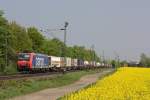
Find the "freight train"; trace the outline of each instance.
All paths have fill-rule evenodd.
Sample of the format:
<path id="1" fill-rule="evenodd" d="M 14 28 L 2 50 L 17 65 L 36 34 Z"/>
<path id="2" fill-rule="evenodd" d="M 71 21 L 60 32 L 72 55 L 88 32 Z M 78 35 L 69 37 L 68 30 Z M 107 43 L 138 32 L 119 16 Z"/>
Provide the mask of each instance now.
<path id="1" fill-rule="evenodd" d="M 102 66 L 106 66 L 105 65 L 98 63 L 100 62 L 91 61 L 87 61 L 82 59 L 78 59 L 67 57 L 61 57 L 51 56 L 43 54 L 35 53 L 18 53 L 18 56 L 17 67 L 19 71 L 32 71 L 30 72 L 35 71 L 62 71 L 71 70 L 82 69 L 93 68 Z M 109 67 L 112 65 L 107 66 Z"/>

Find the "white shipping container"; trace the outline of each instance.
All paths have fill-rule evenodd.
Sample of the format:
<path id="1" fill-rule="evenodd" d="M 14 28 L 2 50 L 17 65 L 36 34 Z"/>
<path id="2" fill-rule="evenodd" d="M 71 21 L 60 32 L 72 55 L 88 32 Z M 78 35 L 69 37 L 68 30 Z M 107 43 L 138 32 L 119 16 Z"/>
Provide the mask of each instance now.
<path id="1" fill-rule="evenodd" d="M 71 67 L 71 58 L 67 57 L 66 58 L 66 67 Z"/>
<path id="2" fill-rule="evenodd" d="M 77 66 L 77 59 L 71 59 L 71 66 Z"/>
<path id="3" fill-rule="evenodd" d="M 90 63 L 90 67 L 91 65 L 92 67 L 96 66 L 96 62 L 94 61 L 90 61 L 89 65 Z"/>
<path id="4" fill-rule="evenodd" d="M 88 61 L 84 61 L 84 65 L 87 66 L 89 65 L 89 62 Z"/>
<path id="5" fill-rule="evenodd" d="M 61 62 L 61 58 L 59 57 L 53 56 L 49 56 L 50 63 L 50 67 L 60 67 Z"/>
<path id="6" fill-rule="evenodd" d="M 99 61 L 98 63 L 97 61 L 96 66 L 100 66 L 101 65 Z"/>
<path id="7" fill-rule="evenodd" d="M 65 61 L 64 57 L 61 57 L 60 60 L 61 61 L 60 66 L 63 67 L 65 66 Z"/>
<path id="8" fill-rule="evenodd" d="M 104 66 L 106 64 L 103 63 L 100 65 Z"/>
<path id="9" fill-rule="evenodd" d="M 77 61 L 77 59 L 74 59 L 74 66 L 78 66 Z"/>

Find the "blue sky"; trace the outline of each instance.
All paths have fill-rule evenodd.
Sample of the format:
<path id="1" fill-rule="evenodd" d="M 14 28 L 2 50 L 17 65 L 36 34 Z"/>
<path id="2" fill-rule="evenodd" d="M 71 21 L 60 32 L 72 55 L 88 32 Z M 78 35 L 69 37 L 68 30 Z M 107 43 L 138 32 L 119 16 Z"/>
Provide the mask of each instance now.
<path id="1" fill-rule="evenodd" d="M 40 29 L 46 30 L 47 29 L 59 29 L 63 27 L 65 21 L 68 21 L 69 23 L 67 34 L 67 45 L 83 45 L 90 48 L 93 43 L 95 45 L 95 49 L 100 56 L 104 50 L 106 58 L 110 58 L 108 57 L 115 58 L 115 51 L 119 55 L 122 60 L 124 59 L 133 60 L 138 60 L 141 53 L 143 52 L 150 55 L 150 47 L 148 44 L 150 41 L 149 36 L 150 38 L 150 12 L 149 14 L 150 8 L 150 0 L 0 0 L 0 7 L 5 13 L 6 18 L 10 21 L 14 20 L 18 23 L 25 27 L 34 26 Z M 47 33 L 51 39 L 51 37 L 57 37 L 63 40 L 63 31 L 52 31 Z"/>

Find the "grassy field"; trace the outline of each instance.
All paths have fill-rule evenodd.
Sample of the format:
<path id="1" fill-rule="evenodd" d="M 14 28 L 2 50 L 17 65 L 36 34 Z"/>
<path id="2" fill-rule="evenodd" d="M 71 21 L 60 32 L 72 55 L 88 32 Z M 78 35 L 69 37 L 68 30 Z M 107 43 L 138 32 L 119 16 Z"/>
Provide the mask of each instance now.
<path id="1" fill-rule="evenodd" d="M 17 80 L 10 80 L 0 81 L 0 100 L 2 100 L 7 99 L 12 97 L 21 95 L 33 92 L 47 88 L 52 88 L 61 86 L 65 85 L 70 84 L 80 79 L 81 76 L 94 73 L 102 71 L 102 70 L 98 69 L 100 70 L 93 70 L 81 71 L 68 73 L 61 75 L 59 75 L 53 78 L 41 78 L 33 79 L 29 78 Z"/>
<path id="2" fill-rule="evenodd" d="M 96 84 L 90 86 L 90 87 L 83 89 L 80 90 L 76 92 L 63 97 L 62 100 L 150 100 L 150 68 L 135 68 L 123 67 L 125 68 L 120 68 L 113 74 L 104 78 L 103 79 L 96 82 Z"/>

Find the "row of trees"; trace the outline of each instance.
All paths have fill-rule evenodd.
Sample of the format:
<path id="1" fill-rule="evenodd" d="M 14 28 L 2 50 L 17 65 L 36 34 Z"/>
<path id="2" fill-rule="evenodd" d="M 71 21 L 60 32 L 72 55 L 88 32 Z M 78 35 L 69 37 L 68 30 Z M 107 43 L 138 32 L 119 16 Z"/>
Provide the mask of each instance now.
<path id="1" fill-rule="evenodd" d="M 54 38 L 55 39 L 47 39 L 39 32 L 37 28 L 33 27 L 25 28 L 15 22 L 9 22 L 3 17 L 3 13 L 4 12 L 0 11 L 0 72 L 9 72 L 16 71 L 17 52 L 30 51 L 40 53 L 42 53 L 55 56 L 62 56 L 64 55 L 63 52 L 62 51 L 64 47 L 66 51 L 66 53 L 65 55 L 73 58 L 85 59 L 86 60 L 91 60 L 95 59 L 95 60 L 99 61 L 99 57 L 96 54 L 96 52 L 86 48 L 83 46 L 78 46 L 76 45 L 72 47 L 66 46 L 65 46 L 63 42 L 58 39 Z M 7 68 L 5 65 L 6 61 L 5 56 L 7 55 L 8 57 L 7 62 L 8 60 L 8 64 Z M 9 52 L 6 52 L 7 51 Z"/>
<path id="2" fill-rule="evenodd" d="M 117 62 L 118 61 L 112 60 L 112 64 L 118 63 L 120 65 L 118 66 L 123 66 L 136 67 L 150 67 L 150 57 L 143 53 L 140 55 L 140 61 L 139 62 L 137 61 L 133 61 L 127 62 L 126 60 Z"/>
<path id="3" fill-rule="evenodd" d="M 150 67 L 150 56 L 149 58 L 146 54 L 142 53 L 140 57 L 140 61 L 139 65 L 145 67 Z"/>

